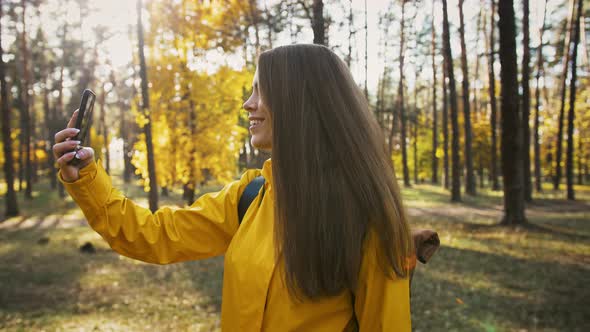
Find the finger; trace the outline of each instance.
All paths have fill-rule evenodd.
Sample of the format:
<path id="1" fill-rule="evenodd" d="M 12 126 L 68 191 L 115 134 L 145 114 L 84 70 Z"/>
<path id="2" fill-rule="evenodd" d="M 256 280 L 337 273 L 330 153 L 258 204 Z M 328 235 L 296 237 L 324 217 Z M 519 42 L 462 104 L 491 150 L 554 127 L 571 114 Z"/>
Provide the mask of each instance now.
<path id="1" fill-rule="evenodd" d="M 59 168 L 61 168 L 67 165 L 67 163 L 73 159 L 75 155 L 76 151 L 72 151 L 65 154 L 59 158 L 57 159 L 56 163 Z"/>
<path id="2" fill-rule="evenodd" d="M 74 126 L 75 125 L 79 110 L 77 109 L 73 114 L 68 123 L 67 128 L 73 128 Z"/>
<path id="3" fill-rule="evenodd" d="M 76 151 L 75 158 L 79 159 L 83 161 L 94 157 L 94 150 L 90 147 L 83 147 L 83 148 Z"/>
<path id="4" fill-rule="evenodd" d="M 56 159 L 60 157 L 65 153 L 72 151 L 80 144 L 80 141 L 74 140 L 69 140 L 53 145 L 53 147 L 52 147 L 54 155 Z"/>
<path id="5" fill-rule="evenodd" d="M 68 138 L 71 138 L 75 136 L 79 131 L 79 129 L 75 128 L 66 128 L 56 133 L 54 139 L 55 137 L 55 143 L 59 143 L 64 141 Z"/>

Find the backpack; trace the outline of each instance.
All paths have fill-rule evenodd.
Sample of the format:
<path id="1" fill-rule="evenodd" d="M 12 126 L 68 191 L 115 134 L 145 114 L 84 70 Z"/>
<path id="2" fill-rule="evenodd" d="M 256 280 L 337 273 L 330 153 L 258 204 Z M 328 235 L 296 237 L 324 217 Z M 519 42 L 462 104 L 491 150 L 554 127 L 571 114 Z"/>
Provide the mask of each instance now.
<path id="1" fill-rule="evenodd" d="M 239 200 L 238 207 L 238 221 L 240 225 L 243 218 L 250 205 L 259 193 L 260 191 L 263 198 L 264 192 L 264 184 L 265 180 L 263 176 L 258 176 L 247 185 L 242 195 Z"/>

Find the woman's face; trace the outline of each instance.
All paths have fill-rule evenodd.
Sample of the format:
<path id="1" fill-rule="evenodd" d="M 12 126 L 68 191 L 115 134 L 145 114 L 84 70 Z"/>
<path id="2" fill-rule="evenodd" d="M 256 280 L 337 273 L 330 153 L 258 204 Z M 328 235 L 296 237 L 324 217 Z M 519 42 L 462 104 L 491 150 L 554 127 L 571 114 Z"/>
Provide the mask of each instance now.
<path id="1" fill-rule="evenodd" d="M 251 141 L 252 146 L 258 149 L 269 151 L 272 149 L 272 124 L 271 115 L 267 105 L 264 104 L 260 95 L 258 80 L 258 72 L 256 69 L 252 85 L 252 94 L 248 100 L 243 105 L 243 107 L 249 114 L 250 125 L 249 130 L 252 136 Z"/>

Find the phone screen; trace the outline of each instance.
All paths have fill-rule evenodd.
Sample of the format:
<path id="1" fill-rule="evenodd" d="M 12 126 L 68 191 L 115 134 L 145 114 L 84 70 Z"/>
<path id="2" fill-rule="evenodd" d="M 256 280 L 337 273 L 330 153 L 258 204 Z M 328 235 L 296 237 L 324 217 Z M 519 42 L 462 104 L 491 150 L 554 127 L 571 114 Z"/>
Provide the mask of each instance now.
<path id="1" fill-rule="evenodd" d="M 81 105 L 79 111 L 79 115 L 83 116 L 81 120 L 76 122 L 80 125 L 76 127 L 81 130 L 80 131 L 77 136 L 77 140 L 81 141 L 80 145 L 85 145 L 86 138 L 90 130 L 90 126 L 92 118 L 95 97 L 94 93 L 85 91 L 83 96 Z"/>

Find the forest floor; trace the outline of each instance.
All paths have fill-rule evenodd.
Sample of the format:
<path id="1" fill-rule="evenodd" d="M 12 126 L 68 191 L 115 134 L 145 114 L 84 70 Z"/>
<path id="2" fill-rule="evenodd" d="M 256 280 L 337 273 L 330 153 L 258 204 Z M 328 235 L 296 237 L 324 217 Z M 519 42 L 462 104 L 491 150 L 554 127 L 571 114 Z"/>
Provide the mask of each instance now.
<path id="1" fill-rule="evenodd" d="M 412 324 L 415 331 L 590 331 L 589 281 L 590 271 L 590 186 L 576 186 L 578 202 L 563 200 L 564 191 L 553 192 L 548 185 L 526 209 L 529 225 L 522 227 L 504 227 L 498 225 L 502 214 L 502 192 L 481 191 L 477 197 L 463 196 L 464 203 L 450 204 L 448 193 L 441 187 L 423 184 L 402 191 L 413 227 L 434 229 L 440 234 L 441 248 L 427 265 L 418 265 L 412 287 Z M 69 198 L 64 200 L 49 189 L 48 183 L 41 182 L 35 186 L 35 200 L 28 202 L 20 200 L 23 216 L 0 222 L 0 330 L 5 331 L 214 331 L 219 330 L 223 258 L 161 266 L 137 262 L 114 253 L 87 225 L 81 212 Z M 145 195 L 139 185 L 124 186 L 119 177 L 114 177 L 115 185 L 141 205 L 147 206 Z M 181 200 L 180 193 L 172 192 L 169 197 L 162 198 L 160 205 L 174 205 Z M 97 248 L 95 254 L 83 253 L 78 248 L 89 241 Z M 4 203 L 0 198 L 0 215 L 3 215 Z"/>

